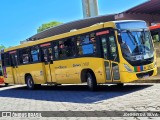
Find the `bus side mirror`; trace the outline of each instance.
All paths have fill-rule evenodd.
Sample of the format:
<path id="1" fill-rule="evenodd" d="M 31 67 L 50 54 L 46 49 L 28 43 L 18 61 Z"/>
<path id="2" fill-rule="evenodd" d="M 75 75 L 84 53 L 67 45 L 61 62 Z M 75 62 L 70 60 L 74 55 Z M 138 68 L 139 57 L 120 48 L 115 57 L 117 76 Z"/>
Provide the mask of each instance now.
<path id="1" fill-rule="evenodd" d="M 120 44 L 124 43 L 122 41 L 121 35 L 121 31 L 118 29 L 114 29 L 115 32 L 116 30 L 118 39 L 119 44 Z"/>

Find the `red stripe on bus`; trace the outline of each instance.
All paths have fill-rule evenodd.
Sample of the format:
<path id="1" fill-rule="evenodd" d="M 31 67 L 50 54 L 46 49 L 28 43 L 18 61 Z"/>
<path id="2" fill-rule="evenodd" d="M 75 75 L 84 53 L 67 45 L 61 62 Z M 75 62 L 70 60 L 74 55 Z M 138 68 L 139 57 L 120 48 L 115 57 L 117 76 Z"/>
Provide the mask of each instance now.
<path id="1" fill-rule="evenodd" d="M 152 30 L 160 28 L 160 24 L 155 25 L 151 26 L 150 25 L 149 29 Z"/>
<path id="2" fill-rule="evenodd" d="M 49 46 L 52 44 L 50 43 L 46 43 L 41 45 L 40 46 L 40 47 L 44 47 Z"/>
<path id="3" fill-rule="evenodd" d="M 141 70 L 140 66 L 137 66 L 137 71 L 140 72 Z"/>
<path id="4" fill-rule="evenodd" d="M 9 52 L 9 54 L 17 53 L 15 52 L 17 51 L 13 51 Z"/>
<path id="5" fill-rule="evenodd" d="M 97 31 L 96 36 L 107 34 L 109 33 L 109 30 L 107 30 L 105 31 L 98 32 Z"/>

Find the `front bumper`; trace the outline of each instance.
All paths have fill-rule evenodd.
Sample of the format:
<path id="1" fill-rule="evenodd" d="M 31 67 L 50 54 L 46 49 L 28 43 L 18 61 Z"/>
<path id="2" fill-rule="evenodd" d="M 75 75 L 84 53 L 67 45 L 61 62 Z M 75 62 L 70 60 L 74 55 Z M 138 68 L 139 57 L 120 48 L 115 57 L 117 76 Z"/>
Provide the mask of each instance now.
<path id="1" fill-rule="evenodd" d="M 157 74 L 157 68 L 154 68 L 146 71 L 140 72 L 126 72 L 128 71 L 124 72 L 121 72 L 121 81 L 122 83 L 126 83 L 130 82 L 143 78 L 147 77 L 156 76 Z"/>

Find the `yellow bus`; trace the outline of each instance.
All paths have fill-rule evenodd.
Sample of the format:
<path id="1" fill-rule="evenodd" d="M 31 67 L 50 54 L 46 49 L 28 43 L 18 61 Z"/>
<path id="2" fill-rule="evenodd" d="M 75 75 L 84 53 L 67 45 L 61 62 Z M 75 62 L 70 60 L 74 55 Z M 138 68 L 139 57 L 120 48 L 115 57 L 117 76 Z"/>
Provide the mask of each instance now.
<path id="1" fill-rule="evenodd" d="M 39 86 L 42 84 L 77 84 L 86 82 L 90 90 L 95 90 L 98 84 L 115 84 L 122 85 L 125 83 L 131 82 L 139 79 L 151 76 L 155 76 L 157 74 L 156 59 L 153 43 L 149 30 L 146 24 L 146 22 L 138 20 L 128 20 L 126 21 L 111 21 L 103 23 L 93 25 L 88 27 L 49 37 L 35 41 L 27 43 L 14 47 L 7 49 L 5 49 L 2 55 L 3 71 L 4 71 L 5 83 L 14 84 L 27 84 L 28 89 L 33 89 L 37 86 Z"/>

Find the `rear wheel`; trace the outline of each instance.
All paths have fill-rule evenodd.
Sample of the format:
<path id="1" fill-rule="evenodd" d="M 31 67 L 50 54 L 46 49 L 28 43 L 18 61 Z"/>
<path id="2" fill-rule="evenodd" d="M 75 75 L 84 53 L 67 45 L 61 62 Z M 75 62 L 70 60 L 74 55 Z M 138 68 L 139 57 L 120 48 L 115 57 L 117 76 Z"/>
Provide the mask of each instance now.
<path id="1" fill-rule="evenodd" d="M 95 77 L 93 73 L 89 72 L 87 74 L 87 84 L 89 88 L 91 91 L 95 91 L 97 87 L 97 82 Z"/>
<path id="2" fill-rule="evenodd" d="M 31 76 L 27 76 L 26 79 L 27 88 L 31 90 L 35 89 L 35 87 L 33 79 Z"/>

